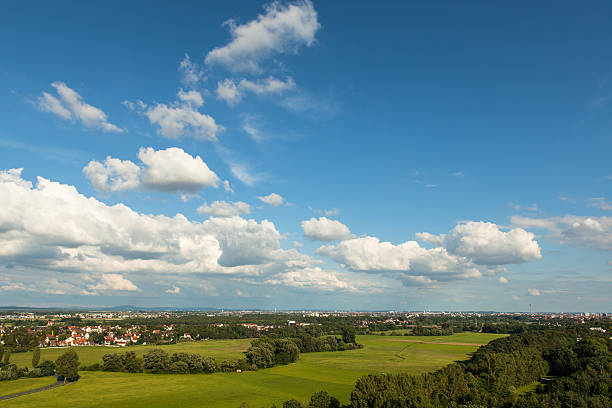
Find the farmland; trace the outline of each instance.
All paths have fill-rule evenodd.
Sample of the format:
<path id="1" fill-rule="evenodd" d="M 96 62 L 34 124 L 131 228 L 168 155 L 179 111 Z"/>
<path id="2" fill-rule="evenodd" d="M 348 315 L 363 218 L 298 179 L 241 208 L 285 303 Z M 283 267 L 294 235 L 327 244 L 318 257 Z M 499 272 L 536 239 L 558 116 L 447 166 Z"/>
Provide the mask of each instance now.
<path id="1" fill-rule="evenodd" d="M 361 376 L 370 373 L 393 372 L 408 372 L 416 374 L 432 371 L 454 361 L 466 359 L 478 346 L 501 336 L 499 334 L 461 333 L 450 336 L 422 337 L 407 337 L 358 336 L 357 341 L 364 345 L 363 349 L 335 352 L 304 353 L 296 363 L 252 372 L 179 375 L 132 374 L 100 372 L 81 372 L 81 380 L 68 386 L 10 400 L 3 403 L 7 407 L 52 406 L 57 407 L 71 407 L 83 405 L 90 407 L 99 407 L 119 404 L 134 407 L 178 406 L 191 407 L 239 407 L 242 402 L 246 402 L 252 407 L 268 406 L 292 398 L 305 401 L 316 391 L 326 390 L 346 404 L 356 380 Z M 187 346 L 189 351 L 223 358 L 240 357 L 240 346 L 244 351 L 248 346 L 248 341 L 215 341 L 192 343 Z M 95 362 L 94 351 L 77 349 L 82 361 L 88 364 Z M 139 348 L 150 346 L 137 346 L 129 349 L 143 353 Z M 171 352 L 184 350 L 166 349 Z M 109 350 L 103 349 L 99 356 Z"/>

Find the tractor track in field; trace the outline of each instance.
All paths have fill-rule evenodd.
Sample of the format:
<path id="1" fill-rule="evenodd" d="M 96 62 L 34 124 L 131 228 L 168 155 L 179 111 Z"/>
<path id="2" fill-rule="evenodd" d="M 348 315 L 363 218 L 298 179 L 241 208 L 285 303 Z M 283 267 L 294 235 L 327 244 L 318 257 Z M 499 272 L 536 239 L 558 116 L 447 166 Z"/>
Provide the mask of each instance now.
<path id="1" fill-rule="evenodd" d="M 455 342 L 448 342 L 424 341 L 420 340 L 400 339 L 377 339 L 377 341 L 381 341 L 402 342 L 410 343 L 425 344 L 447 345 L 462 346 L 482 346 L 487 343 L 477 343 Z"/>

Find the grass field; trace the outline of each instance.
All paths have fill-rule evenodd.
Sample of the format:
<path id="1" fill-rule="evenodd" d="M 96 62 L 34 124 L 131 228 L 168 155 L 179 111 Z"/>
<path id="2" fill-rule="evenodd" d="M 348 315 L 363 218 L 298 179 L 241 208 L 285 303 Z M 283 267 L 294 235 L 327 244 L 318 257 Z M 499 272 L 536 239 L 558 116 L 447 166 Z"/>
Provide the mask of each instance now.
<path id="1" fill-rule="evenodd" d="M 89 407 L 128 406 L 133 408 L 177 406 L 186 407 L 229 407 L 238 408 L 242 402 L 246 402 L 252 407 L 268 406 L 292 398 L 306 401 L 315 391 L 326 390 L 344 403 L 348 401 L 355 382 L 360 376 L 370 373 L 408 372 L 416 374 L 434 370 L 454 361 L 466 359 L 477 348 L 476 344 L 483 344 L 502 336 L 492 334 L 462 333 L 451 336 L 429 337 L 411 337 L 407 339 L 420 342 L 406 342 L 404 337 L 358 336 L 358 342 L 364 345 L 363 349 L 339 352 L 302 354 L 296 363 L 253 372 L 235 373 L 218 373 L 210 375 L 165 375 L 94 372 L 81 372 L 82 379 L 69 386 L 17 398 L 4 402 L 5 407 L 51 406 L 60 408 L 84 405 Z"/>
<path id="2" fill-rule="evenodd" d="M 89 365 L 97 362 L 101 363 L 103 355 L 109 353 L 121 353 L 127 351 L 134 351 L 140 355 L 154 348 L 161 348 L 171 354 L 175 352 L 185 352 L 201 354 L 206 357 L 209 356 L 213 357 L 219 362 L 226 360 L 236 360 L 244 356 L 242 353 L 250 346 L 251 339 L 237 339 L 235 340 L 215 340 L 191 342 L 183 342 L 176 344 L 166 345 L 160 346 L 146 345 L 126 347 L 79 347 L 75 348 L 79 356 L 80 361 L 82 365 Z M 16 364 L 21 367 L 24 366 L 31 367 L 32 353 L 13 353 L 10 358 L 12 363 Z M 68 349 L 63 348 L 41 349 L 41 361 L 47 359 L 54 360 Z"/>
<path id="3" fill-rule="evenodd" d="M 24 378 L 16 380 L 10 381 L 0 381 L 0 396 L 12 394 L 26 391 L 47 386 L 52 384 L 56 382 L 55 377 L 44 377 L 40 378 Z"/>

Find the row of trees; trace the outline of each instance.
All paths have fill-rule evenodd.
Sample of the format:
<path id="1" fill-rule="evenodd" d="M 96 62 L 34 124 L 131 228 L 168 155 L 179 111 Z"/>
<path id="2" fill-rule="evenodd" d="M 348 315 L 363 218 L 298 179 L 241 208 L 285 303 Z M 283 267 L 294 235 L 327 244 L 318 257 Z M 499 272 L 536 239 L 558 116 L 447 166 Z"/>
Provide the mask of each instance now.
<path id="1" fill-rule="evenodd" d="M 249 368 L 245 358 L 237 361 L 233 361 L 225 360 L 219 363 L 212 357 L 203 357 L 198 354 L 184 353 L 184 352 L 169 354 L 165 351 L 161 349 L 153 349 L 145 353 L 142 358 L 138 357 L 136 353 L 132 351 L 121 353 L 110 353 L 102 356 L 103 364 L 96 363 L 81 369 L 88 371 L 95 371 L 100 370 L 114 372 L 119 372 L 138 373 L 143 372 L 157 374 L 171 373 L 176 374 L 190 374 L 224 372 L 230 372 L 238 370 L 245 370 Z"/>
<path id="2" fill-rule="evenodd" d="M 69 350 L 58 357 L 55 362 L 48 360 L 44 360 L 40 363 L 40 349 L 35 349 L 32 360 L 32 370 L 25 367 L 17 367 L 17 365 L 10 363 L 7 357 L 11 355 L 4 351 L 4 361 L 0 369 L 0 381 L 9 380 L 13 380 L 24 377 L 33 378 L 56 375 L 59 381 L 74 381 L 78 379 L 79 359 L 77 353 L 73 350 Z"/>

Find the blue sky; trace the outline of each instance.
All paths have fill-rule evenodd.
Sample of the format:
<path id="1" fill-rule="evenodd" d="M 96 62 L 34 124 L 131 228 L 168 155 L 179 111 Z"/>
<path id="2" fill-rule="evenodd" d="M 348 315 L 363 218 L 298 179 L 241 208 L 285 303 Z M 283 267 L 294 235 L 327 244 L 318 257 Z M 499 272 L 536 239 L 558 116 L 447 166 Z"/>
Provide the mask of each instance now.
<path id="1" fill-rule="evenodd" d="M 387 3 L 373 7 L 369 2 L 245 2 L 126 4 L 115 2 L 86 5 L 76 2 L 1 5 L 0 107 L 3 111 L 0 132 L 0 303 L 38 306 L 103 305 L 420 310 L 516 310 L 563 311 L 611 311 L 612 233 L 612 49 L 609 45 L 611 8 L 606 2 L 541 4 L 489 2 Z"/>

